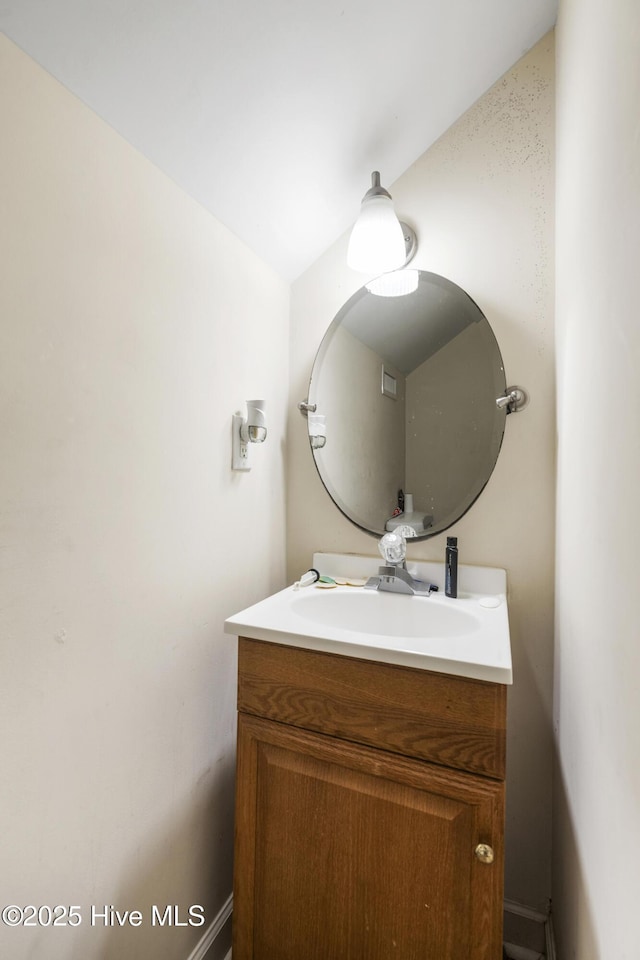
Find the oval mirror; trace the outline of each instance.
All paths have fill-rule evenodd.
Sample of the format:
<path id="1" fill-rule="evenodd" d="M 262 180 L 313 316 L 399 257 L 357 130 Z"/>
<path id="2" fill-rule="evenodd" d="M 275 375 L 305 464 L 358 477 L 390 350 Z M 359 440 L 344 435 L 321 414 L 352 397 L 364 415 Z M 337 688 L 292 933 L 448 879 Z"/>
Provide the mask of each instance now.
<path id="1" fill-rule="evenodd" d="M 503 437 L 506 409 L 496 406 L 496 399 L 504 395 L 506 384 L 501 354 L 489 322 L 474 301 L 456 284 L 436 274 L 420 271 L 417 290 L 403 297 L 381 297 L 361 288 L 340 309 L 321 343 L 312 370 L 308 402 L 316 407 L 307 424 L 315 463 L 325 488 L 344 516 L 376 537 L 404 522 L 413 528 L 417 540 L 431 537 L 450 527 L 469 509 L 484 488 L 495 466 Z"/>

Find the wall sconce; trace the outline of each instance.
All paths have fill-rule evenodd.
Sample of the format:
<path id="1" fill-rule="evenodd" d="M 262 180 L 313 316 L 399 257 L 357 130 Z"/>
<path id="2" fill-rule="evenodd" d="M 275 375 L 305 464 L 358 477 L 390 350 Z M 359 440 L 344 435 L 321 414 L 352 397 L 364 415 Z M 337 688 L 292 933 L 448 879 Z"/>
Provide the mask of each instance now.
<path id="1" fill-rule="evenodd" d="M 247 415 L 245 419 L 240 412 L 233 415 L 232 420 L 232 470 L 250 470 L 250 444 L 262 443 L 266 438 L 267 432 L 264 400 L 252 400 L 246 402 L 247 408 Z"/>
<path id="2" fill-rule="evenodd" d="M 380 174 L 375 170 L 372 174 L 372 185 L 362 199 L 360 214 L 353 228 L 348 246 L 347 263 L 351 269 L 374 276 L 402 269 L 413 257 L 417 248 L 417 241 L 415 233 L 406 223 L 400 221 L 396 215 L 390 193 L 380 183 Z"/>

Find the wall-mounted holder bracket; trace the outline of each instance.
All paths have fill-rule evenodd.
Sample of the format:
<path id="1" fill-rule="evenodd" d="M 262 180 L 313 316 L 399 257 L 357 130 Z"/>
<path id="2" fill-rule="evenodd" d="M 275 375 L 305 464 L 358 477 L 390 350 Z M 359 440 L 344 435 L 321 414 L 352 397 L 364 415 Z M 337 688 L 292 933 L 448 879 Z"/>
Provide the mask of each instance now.
<path id="1" fill-rule="evenodd" d="M 527 406 L 529 402 L 529 395 L 522 387 L 516 386 L 506 387 L 504 396 L 496 397 L 496 407 L 501 408 L 506 407 L 506 413 L 509 414 L 519 412 Z"/>
<path id="2" fill-rule="evenodd" d="M 315 413 L 317 408 L 317 404 L 309 404 L 307 400 L 303 400 L 298 404 L 298 408 L 300 412 L 303 416 L 307 417 L 309 413 Z"/>

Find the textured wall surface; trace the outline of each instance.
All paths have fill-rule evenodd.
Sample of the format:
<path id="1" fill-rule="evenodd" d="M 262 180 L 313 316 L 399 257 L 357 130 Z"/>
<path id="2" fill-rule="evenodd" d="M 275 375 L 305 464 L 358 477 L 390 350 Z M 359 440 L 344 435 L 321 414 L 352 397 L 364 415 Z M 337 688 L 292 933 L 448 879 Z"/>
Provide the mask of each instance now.
<path id="1" fill-rule="evenodd" d="M 509 694 L 507 849 L 507 897 L 544 909 L 550 894 L 551 784 L 555 467 L 553 310 L 554 136 L 554 43 L 550 34 L 520 61 L 391 187 L 397 211 L 417 229 L 420 245 L 414 265 L 444 275 L 465 289 L 488 317 L 501 348 L 508 382 L 524 385 L 532 398 L 526 411 L 507 418 L 504 446 L 489 484 L 468 514 L 447 531 L 459 537 L 461 561 L 505 567 L 509 575 L 510 611 L 515 682 Z M 308 567 L 313 550 L 377 553 L 375 540 L 346 521 L 334 507 L 314 471 L 303 421 L 294 405 L 306 396 L 313 357 L 327 326 L 344 302 L 363 282 L 346 268 L 346 235 L 292 286 L 291 379 L 288 480 L 288 573 L 291 580 Z M 409 557 L 444 560 L 446 534 L 410 546 Z"/>
<path id="2" fill-rule="evenodd" d="M 202 904 L 211 921 L 231 892 L 235 718 L 235 639 L 223 636 L 223 618 L 281 586 L 284 572 L 284 436 L 288 340 L 288 288 L 264 264 L 70 94 L 0 36 L 0 111 L 3 145 L 0 215 L 0 432 L 3 458 L 0 474 L 0 726 L 2 730 L 0 868 L 1 904 L 80 905 L 84 915 L 81 927 L 0 928 L 0 955 L 17 960 L 39 957 L 49 960 L 185 960 L 203 928 L 151 926 L 151 905 L 179 904 L 184 921 L 189 905 Z M 255 453 L 252 473 L 231 474 L 231 414 L 249 397 L 263 394 L 269 406 L 269 441 Z M 90 905 L 143 912 L 140 927 L 90 924 Z"/>
<path id="3" fill-rule="evenodd" d="M 635 0 L 561 0 L 558 27 L 557 279 L 558 461 L 557 633 L 554 707 L 557 744 L 554 822 L 554 921 L 561 960 L 629 960 L 639 955 L 637 917 L 640 895 L 640 765 L 640 699 L 637 692 L 640 673 L 639 513 L 637 501 L 640 472 L 640 329 L 637 302 L 638 252 L 640 248 L 640 57 L 640 7 Z"/>

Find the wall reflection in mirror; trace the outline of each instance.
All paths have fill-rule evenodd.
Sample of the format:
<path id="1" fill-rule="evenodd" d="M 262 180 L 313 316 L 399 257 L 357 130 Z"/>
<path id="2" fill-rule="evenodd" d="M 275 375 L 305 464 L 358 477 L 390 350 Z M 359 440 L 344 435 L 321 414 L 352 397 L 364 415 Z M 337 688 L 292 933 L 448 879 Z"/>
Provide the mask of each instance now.
<path id="1" fill-rule="evenodd" d="M 308 423 L 310 445 L 321 480 L 338 508 L 355 524 L 378 537 L 401 522 L 411 525 L 418 539 L 434 536 L 452 525 L 468 510 L 484 488 L 495 466 L 503 437 L 506 409 L 496 406 L 496 399 L 505 393 L 505 375 L 501 356 L 493 331 L 481 310 L 459 286 L 436 274 L 420 271 L 417 290 L 406 296 L 389 299 L 373 295 L 363 286 L 340 309 L 321 343 L 312 370 L 308 401 L 316 408 Z"/>

